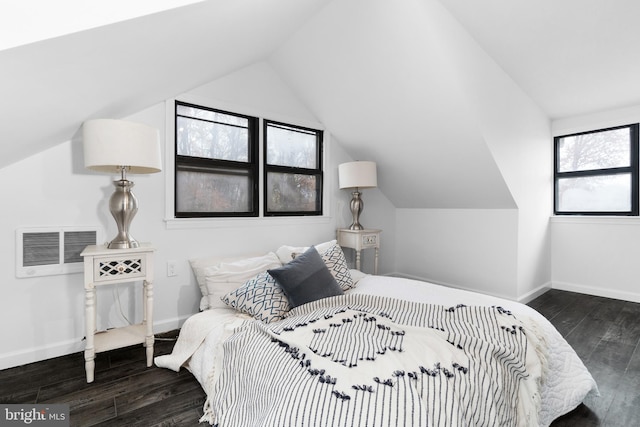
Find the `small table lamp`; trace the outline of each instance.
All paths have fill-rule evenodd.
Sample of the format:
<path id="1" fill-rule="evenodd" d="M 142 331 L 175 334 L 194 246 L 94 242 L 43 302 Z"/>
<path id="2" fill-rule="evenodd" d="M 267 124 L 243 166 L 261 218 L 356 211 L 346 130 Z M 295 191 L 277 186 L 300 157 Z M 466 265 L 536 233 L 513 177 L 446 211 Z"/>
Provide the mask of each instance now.
<path id="1" fill-rule="evenodd" d="M 377 180 L 376 163 L 369 161 L 357 161 L 353 162 L 345 163 L 339 165 L 338 173 L 339 173 L 339 189 L 353 188 L 352 197 L 350 204 L 350 208 L 352 213 L 353 221 L 349 228 L 352 230 L 361 230 L 365 228 L 359 222 L 359 218 L 364 206 L 363 200 L 361 199 L 359 189 L 377 187 Z"/>
<path id="2" fill-rule="evenodd" d="M 104 119 L 88 120 L 83 125 L 83 140 L 85 167 L 92 170 L 107 173 L 120 173 L 120 180 L 114 181 L 115 191 L 110 199 L 109 206 L 118 228 L 118 234 L 107 246 L 112 249 L 138 248 L 139 244 L 129 233 L 130 224 L 138 209 L 138 202 L 131 189 L 135 183 L 126 179 L 126 173 L 141 174 L 161 172 L 161 151 L 158 130 L 143 124 L 120 120 Z"/>

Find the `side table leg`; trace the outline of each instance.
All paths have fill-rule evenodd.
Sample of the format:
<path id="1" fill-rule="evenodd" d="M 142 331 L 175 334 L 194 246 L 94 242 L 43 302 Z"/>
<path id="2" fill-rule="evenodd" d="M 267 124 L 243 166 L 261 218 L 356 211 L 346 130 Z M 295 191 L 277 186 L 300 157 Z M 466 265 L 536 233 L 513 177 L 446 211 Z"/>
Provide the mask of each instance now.
<path id="1" fill-rule="evenodd" d="M 356 269 L 361 271 L 361 252 L 360 250 L 356 250 Z"/>
<path id="2" fill-rule="evenodd" d="M 147 367 L 153 366 L 154 346 L 153 320 L 153 286 L 151 281 L 144 281 L 144 288 L 145 300 L 144 307 L 145 318 L 144 320 L 146 327 L 146 337 L 145 342 L 147 361 Z"/>
<path id="3" fill-rule="evenodd" d="M 85 288 L 85 330 L 86 336 L 84 356 L 85 358 L 85 367 L 87 383 L 94 382 L 95 356 L 94 338 L 95 326 L 95 288 L 93 284 L 88 284 Z"/>
<path id="4" fill-rule="evenodd" d="M 379 248 L 376 247 L 375 250 L 374 267 L 374 274 L 377 275 L 378 273 L 378 264 L 379 252 Z"/>

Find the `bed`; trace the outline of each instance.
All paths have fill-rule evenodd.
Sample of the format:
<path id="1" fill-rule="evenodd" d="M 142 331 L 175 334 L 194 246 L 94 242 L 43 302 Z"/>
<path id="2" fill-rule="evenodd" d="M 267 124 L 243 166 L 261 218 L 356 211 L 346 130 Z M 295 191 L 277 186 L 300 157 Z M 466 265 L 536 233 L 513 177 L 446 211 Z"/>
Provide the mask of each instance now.
<path id="1" fill-rule="evenodd" d="M 596 383 L 576 353 L 545 318 L 530 307 L 512 301 L 405 278 L 368 275 L 349 269 L 341 249 L 334 240 L 309 247 L 282 246 L 274 252 L 222 259 L 214 257 L 190 260 L 202 293 L 201 312 L 190 317 L 183 326 L 172 353 L 155 359 L 156 365 L 177 371 L 184 367 L 190 370 L 207 394 L 202 421 L 218 427 L 246 426 L 547 426 L 558 417 L 574 409 L 590 393 L 598 394 Z"/>

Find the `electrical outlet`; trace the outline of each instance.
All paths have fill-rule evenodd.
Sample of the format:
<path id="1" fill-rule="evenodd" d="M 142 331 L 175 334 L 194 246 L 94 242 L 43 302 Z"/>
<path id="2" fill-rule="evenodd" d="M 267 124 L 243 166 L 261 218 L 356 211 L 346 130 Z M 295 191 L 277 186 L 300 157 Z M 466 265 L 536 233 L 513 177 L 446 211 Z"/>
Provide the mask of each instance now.
<path id="1" fill-rule="evenodd" d="M 172 277 L 177 276 L 177 262 L 175 261 L 167 261 L 167 277 Z"/>

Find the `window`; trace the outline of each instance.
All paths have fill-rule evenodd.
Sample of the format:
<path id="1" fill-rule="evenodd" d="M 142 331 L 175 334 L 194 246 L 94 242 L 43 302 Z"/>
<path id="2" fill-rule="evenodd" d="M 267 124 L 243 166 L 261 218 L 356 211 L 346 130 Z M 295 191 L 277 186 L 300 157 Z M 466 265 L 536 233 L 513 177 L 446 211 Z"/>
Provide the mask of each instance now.
<path id="1" fill-rule="evenodd" d="M 264 216 L 301 216 L 322 215 L 323 165 L 323 131 L 182 102 L 175 101 L 175 185 L 174 214 L 176 218 L 219 217 L 251 217 Z M 259 144 L 261 128 L 263 143 Z"/>
<path id="2" fill-rule="evenodd" d="M 211 217 L 258 216 L 258 118 L 231 113 L 184 103 L 176 101 L 175 130 L 176 157 L 175 162 L 175 217 Z"/>
<path id="3" fill-rule="evenodd" d="M 264 125 L 265 142 L 264 147 L 264 192 L 265 196 L 264 211 L 266 216 L 301 215 L 322 215 L 322 131 L 265 120 Z"/>
<path id="4" fill-rule="evenodd" d="M 605 215 L 638 215 L 638 124 L 624 126 L 556 137 L 554 138 L 555 166 L 554 176 L 555 184 L 555 197 L 554 214 Z"/>

